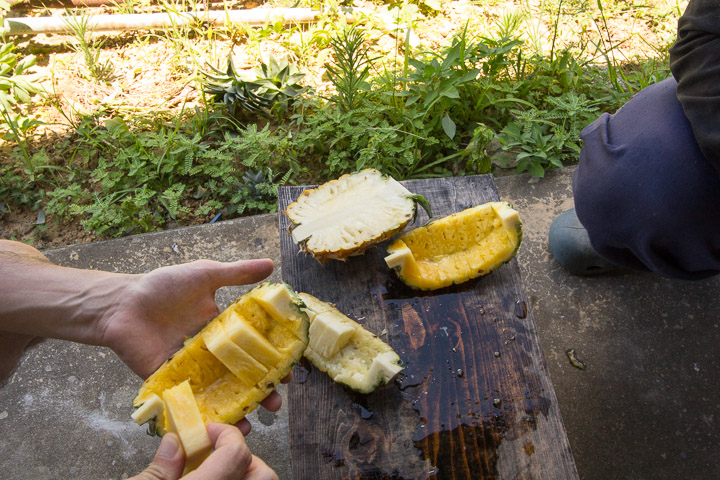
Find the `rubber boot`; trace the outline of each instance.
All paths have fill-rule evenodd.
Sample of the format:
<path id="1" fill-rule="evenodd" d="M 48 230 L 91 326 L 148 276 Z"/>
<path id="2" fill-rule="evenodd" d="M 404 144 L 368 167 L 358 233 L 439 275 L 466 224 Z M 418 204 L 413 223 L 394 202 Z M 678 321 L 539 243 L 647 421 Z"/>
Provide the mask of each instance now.
<path id="1" fill-rule="evenodd" d="M 552 224 L 549 233 L 549 246 L 556 261 L 571 274 L 585 276 L 608 272 L 620 268 L 601 257 L 593 250 L 587 232 L 580 222 L 573 208 L 558 215 Z"/>

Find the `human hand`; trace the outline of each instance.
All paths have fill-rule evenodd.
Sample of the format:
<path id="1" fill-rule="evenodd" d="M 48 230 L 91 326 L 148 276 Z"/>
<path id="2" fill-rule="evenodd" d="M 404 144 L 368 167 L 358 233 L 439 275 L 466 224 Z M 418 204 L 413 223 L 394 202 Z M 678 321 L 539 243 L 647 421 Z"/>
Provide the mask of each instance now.
<path id="1" fill-rule="evenodd" d="M 206 425 L 214 451 L 198 468 L 182 478 L 189 480 L 278 480 L 276 473 L 256 456 L 252 455 L 245 442 L 243 434 L 236 428 L 230 425 L 211 423 Z M 178 437 L 173 433 L 167 433 L 163 438 L 152 462 L 144 471 L 128 480 L 175 480 L 181 478 L 185 462 L 185 456 Z"/>
<path id="2" fill-rule="evenodd" d="M 215 291 L 224 286 L 255 283 L 267 277 L 273 271 L 273 262 L 267 259 L 225 263 L 203 260 L 185 264 L 159 268 L 147 274 L 130 276 L 125 287 L 116 297 L 112 308 L 99 320 L 100 344 L 110 347 L 139 377 L 146 378 L 181 347 L 186 337 L 194 335 L 209 321 L 219 314 L 220 310 L 215 301 Z"/>
<path id="3" fill-rule="evenodd" d="M 268 259 L 226 263 L 204 260 L 179 265 L 160 268 L 144 275 L 131 276 L 127 285 L 117 297 L 111 310 L 101 319 L 102 344 L 113 349 L 124 362 L 142 378 L 146 378 L 181 347 L 186 337 L 193 335 L 219 314 L 220 310 L 215 301 L 215 291 L 222 286 L 250 284 L 261 281 L 273 271 L 273 262 Z M 282 403 L 280 395 L 273 390 L 261 403 L 264 408 L 272 412 L 278 411 Z M 251 425 L 244 417 L 237 425 L 245 436 L 251 431 Z"/>

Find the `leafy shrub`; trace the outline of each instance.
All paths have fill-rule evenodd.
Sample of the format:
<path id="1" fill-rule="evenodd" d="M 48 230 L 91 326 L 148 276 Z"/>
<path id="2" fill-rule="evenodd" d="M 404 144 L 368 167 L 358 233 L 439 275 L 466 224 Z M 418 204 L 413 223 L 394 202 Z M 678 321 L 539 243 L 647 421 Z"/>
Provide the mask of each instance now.
<path id="1" fill-rule="evenodd" d="M 238 72 L 230 55 L 227 60 L 227 68 L 225 72 L 212 67 L 213 74 L 205 72 L 204 91 L 213 96 L 213 100 L 217 103 L 224 104 L 232 118 L 239 120 L 248 114 L 267 114 L 274 110 L 280 109 L 285 111 L 294 98 L 304 91 L 304 87 L 299 82 L 305 75 L 298 72 L 294 66 L 289 65 L 286 56 L 278 62 L 271 54 L 267 64 L 263 62 L 255 68 L 252 75 Z"/>

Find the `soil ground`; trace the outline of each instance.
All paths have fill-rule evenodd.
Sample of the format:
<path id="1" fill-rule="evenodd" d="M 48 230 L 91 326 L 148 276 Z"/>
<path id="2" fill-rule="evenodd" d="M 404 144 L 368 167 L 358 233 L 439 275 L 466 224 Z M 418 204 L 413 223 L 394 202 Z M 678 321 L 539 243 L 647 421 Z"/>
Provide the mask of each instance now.
<path id="1" fill-rule="evenodd" d="M 101 111 L 105 116 L 154 113 L 172 116 L 199 105 L 199 95 L 194 82 L 198 72 L 196 62 L 182 58 L 186 53 L 177 41 L 169 41 L 167 32 L 141 31 L 94 33 L 92 39 L 104 42 L 99 63 L 110 62 L 113 75 L 105 82 L 94 81 L 88 74 L 82 54 L 74 48 L 78 40 L 71 35 L 47 34 L 12 38 L 19 54 L 33 53 L 37 58 L 36 71 L 45 77 L 50 95 L 44 98 L 36 97 L 32 113 L 45 124 L 28 144 L 35 152 L 71 136 L 70 120 L 80 115 Z M 599 45 L 604 42 L 615 45 L 614 55 L 620 61 L 654 57 L 673 40 L 679 6 L 666 0 L 650 0 L 642 6 L 623 2 L 611 2 L 603 16 L 591 11 L 595 2 L 567 2 L 562 5 L 558 31 L 554 31 L 555 19 L 546 3 L 536 0 L 525 3 L 517 0 L 480 2 L 461 1 L 443 2 L 442 11 L 426 14 L 416 24 L 417 41 L 426 48 L 435 51 L 449 44 L 451 38 L 471 19 L 473 24 L 492 26 L 505 12 L 522 11 L 526 14 L 525 25 L 543 39 L 544 48 L 549 49 L 550 40 L 556 32 L 559 44 L 569 45 L 584 37 Z M 100 240 L 98 236 L 85 231 L 79 218 L 61 222 L 49 216 L 39 225 L 38 212 L 30 209 L 11 208 L 0 200 L 0 237 L 26 241 L 42 248 L 84 243 Z M 290 53 L 280 36 L 271 36 L 259 42 L 197 35 L 186 39 L 196 51 L 207 53 L 216 59 L 224 59 L 231 50 L 239 69 L 252 69 L 258 59 L 270 53 L 277 56 Z M 325 58 L 305 59 L 301 69 L 306 75 L 305 80 L 319 92 L 327 91 L 328 85 L 323 77 Z M 24 3 L 14 6 L 8 17 L 68 15 L 67 9 L 39 7 Z M 397 40 L 392 34 L 380 34 L 374 40 L 378 50 L 389 52 L 395 48 Z M 354 6 L 377 12 L 388 8 L 386 3 L 359 1 Z M 15 144 L 0 141 L 0 162 L 8 162 Z M 117 7 L 86 8 L 83 13 L 92 15 L 118 13 Z M 274 6 L 255 2 L 236 2 L 228 6 L 236 9 Z M 159 11 L 157 6 L 148 4 L 134 8 L 135 13 Z M 205 223 L 207 218 L 184 219 L 182 225 Z M 222 8 L 222 5 L 210 4 L 210 8 Z"/>

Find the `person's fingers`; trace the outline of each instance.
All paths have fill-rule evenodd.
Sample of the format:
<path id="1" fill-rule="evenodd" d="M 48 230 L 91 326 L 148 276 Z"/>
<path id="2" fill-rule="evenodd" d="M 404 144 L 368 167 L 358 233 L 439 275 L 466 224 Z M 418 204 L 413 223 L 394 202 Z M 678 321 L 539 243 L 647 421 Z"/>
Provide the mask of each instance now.
<path id="1" fill-rule="evenodd" d="M 11 253 L 45 262 L 49 262 L 48 258 L 44 254 L 34 247 L 21 242 L 9 240 L 0 239 L 0 253 Z"/>
<path id="2" fill-rule="evenodd" d="M 251 431 L 251 424 L 245 417 L 238 422 L 235 425 L 241 432 L 244 436 L 247 436 Z"/>
<path id="3" fill-rule="evenodd" d="M 274 266 L 272 259 L 253 259 L 226 263 L 218 262 L 209 262 L 205 264 L 209 267 L 210 282 L 215 289 L 225 286 L 243 285 L 255 283 L 264 279 L 272 273 Z"/>
<path id="4" fill-rule="evenodd" d="M 189 480 L 211 479 L 216 480 L 234 480 L 242 478 L 251 465 L 253 458 L 245 442 L 244 437 L 240 431 L 232 426 L 223 424 L 208 423 L 207 430 L 214 448 L 213 453 L 194 471 L 185 478 Z"/>
<path id="5" fill-rule="evenodd" d="M 285 384 L 289 383 L 292 379 L 293 378 L 292 371 L 288 374 L 288 375 L 281 380 L 281 383 Z"/>
<path id="6" fill-rule="evenodd" d="M 260 404 L 267 410 L 271 412 L 276 412 L 281 408 L 282 404 L 282 399 L 280 395 L 276 391 L 272 391 Z"/>
<path id="7" fill-rule="evenodd" d="M 166 433 L 163 437 L 157 452 L 150 465 L 142 472 L 138 475 L 127 480 L 176 480 L 182 477 L 185 461 L 185 455 L 180 443 L 179 437 L 173 433 Z"/>
<path id="8" fill-rule="evenodd" d="M 261 459 L 253 454 L 252 458 L 252 462 L 245 474 L 242 480 L 279 480 L 279 478 L 275 472 Z"/>

